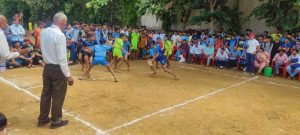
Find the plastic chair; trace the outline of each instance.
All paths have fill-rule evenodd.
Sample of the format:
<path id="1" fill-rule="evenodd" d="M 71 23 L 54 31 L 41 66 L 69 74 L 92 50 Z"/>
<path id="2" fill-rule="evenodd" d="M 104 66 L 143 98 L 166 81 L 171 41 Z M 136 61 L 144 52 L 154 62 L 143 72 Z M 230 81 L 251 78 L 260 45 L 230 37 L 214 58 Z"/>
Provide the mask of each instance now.
<path id="1" fill-rule="evenodd" d="M 287 74 L 286 70 L 287 64 L 282 65 L 284 66 L 279 66 L 279 69 L 282 69 L 282 72 L 283 76 L 281 77 L 286 78 L 286 74 Z M 271 66 L 273 68 L 275 68 L 275 65 L 273 60 Z M 299 78 L 300 78 L 300 77 L 299 76 Z"/>

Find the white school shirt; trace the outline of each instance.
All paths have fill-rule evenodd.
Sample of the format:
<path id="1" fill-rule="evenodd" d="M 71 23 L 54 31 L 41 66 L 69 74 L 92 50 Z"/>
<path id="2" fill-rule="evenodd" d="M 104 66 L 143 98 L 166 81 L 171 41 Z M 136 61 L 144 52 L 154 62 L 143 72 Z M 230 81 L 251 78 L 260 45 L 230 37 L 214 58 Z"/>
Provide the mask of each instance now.
<path id="1" fill-rule="evenodd" d="M 256 49 L 258 45 L 259 47 L 259 42 L 255 39 L 251 39 L 253 40 L 248 40 L 247 44 L 248 44 L 247 54 L 248 53 L 254 54 L 252 53 L 256 52 Z"/>
<path id="2" fill-rule="evenodd" d="M 71 75 L 68 65 L 67 57 L 66 44 L 66 38 L 59 27 L 55 25 L 52 25 L 52 26 L 43 30 L 40 35 L 40 39 L 42 55 L 44 60 L 46 64 L 50 64 L 59 65 L 65 77 L 70 77 Z"/>

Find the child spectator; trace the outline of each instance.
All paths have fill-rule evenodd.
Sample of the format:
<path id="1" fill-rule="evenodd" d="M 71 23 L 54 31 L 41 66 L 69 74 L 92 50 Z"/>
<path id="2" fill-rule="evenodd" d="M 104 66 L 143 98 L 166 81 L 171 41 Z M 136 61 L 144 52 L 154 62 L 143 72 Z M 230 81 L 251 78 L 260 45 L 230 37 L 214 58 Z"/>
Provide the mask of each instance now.
<path id="1" fill-rule="evenodd" d="M 193 60 L 195 60 L 194 63 L 200 63 L 201 58 L 202 54 L 204 51 L 204 49 L 207 47 L 203 47 L 206 45 L 198 45 L 198 43 L 196 42 L 194 42 L 193 53 Z"/>
<path id="2" fill-rule="evenodd" d="M 274 70 L 274 72 L 277 76 L 279 73 L 279 67 L 284 65 L 287 64 L 288 60 L 288 58 L 286 54 L 285 55 L 285 50 L 283 49 L 281 50 L 280 51 L 280 52 L 276 54 L 272 61 L 273 61 L 273 62 L 275 65 Z"/>
<path id="3" fill-rule="evenodd" d="M 0 111 L 0 135 L 7 135 L 8 133 L 6 126 L 7 128 L 7 120 L 6 116 L 2 113 Z"/>
<path id="4" fill-rule="evenodd" d="M 33 65 L 40 65 L 44 67 L 45 66 L 45 62 L 43 60 L 42 54 L 40 50 L 40 48 L 39 50 L 37 46 L 33 46 L 33 52 L 32 52 L 35 56 L 33 59 Z"/>

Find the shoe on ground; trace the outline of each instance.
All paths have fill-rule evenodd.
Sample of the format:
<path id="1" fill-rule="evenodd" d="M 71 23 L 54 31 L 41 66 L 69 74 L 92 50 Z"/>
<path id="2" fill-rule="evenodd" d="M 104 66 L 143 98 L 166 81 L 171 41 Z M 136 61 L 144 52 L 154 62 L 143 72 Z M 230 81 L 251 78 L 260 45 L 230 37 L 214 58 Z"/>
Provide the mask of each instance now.
<path id="1" fill-rule="evenodd" d="M 44 121 L 39 121 L 37 125 L 37 127 L 43 127 L 49 123 L 50 123 L 50 120 L 49 119 Z"/>
<path id="2" fill-rule="evenodd" d="M 61 120 L 61 122 L 57 123 L 51 123 L 50 128 L 50 129 L 54 129 L 59 128 L 65 126 L 69 123 L 68 120 Z"/>

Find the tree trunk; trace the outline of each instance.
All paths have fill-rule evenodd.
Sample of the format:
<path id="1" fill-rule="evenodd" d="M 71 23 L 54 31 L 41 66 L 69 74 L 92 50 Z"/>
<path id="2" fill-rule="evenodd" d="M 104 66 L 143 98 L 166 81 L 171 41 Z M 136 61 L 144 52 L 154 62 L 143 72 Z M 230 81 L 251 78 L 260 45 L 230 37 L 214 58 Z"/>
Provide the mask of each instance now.
<path id="1" fill-rule="evenodd" d="M 213 17 L 211 17 L 210 22 L 210 33 L 211 35 L 214 34 L 215 26 L 214 22 L 215 24 L 215 18 Z M 215 8 L 217 0 L 209 0 L 210 11 L 212 14 L 215 10 Z"/>

